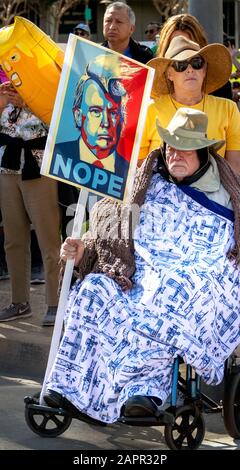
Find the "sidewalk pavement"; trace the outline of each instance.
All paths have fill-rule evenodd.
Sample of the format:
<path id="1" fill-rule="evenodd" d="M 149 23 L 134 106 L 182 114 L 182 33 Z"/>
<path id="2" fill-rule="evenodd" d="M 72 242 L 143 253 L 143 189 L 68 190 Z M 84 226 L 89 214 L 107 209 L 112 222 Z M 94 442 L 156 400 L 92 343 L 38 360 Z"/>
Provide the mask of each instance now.
<path id="1" fill-rule="evenodd" d="M 13 376 L 1 376 L 0 378 L 0 414 L 1 420 L 0 433 L 0 458 L 4 457 L 1 450 L 68 450 L 74 452 L 76 456 L 80 456 L 81 451 L 87 451 L 91 457 L 91 451 L 108 450 L 116 450 L 119 454 L 123 450 L 131 449 L 145 455 L 149 450 L 159 452 L 168 449 L 164 437 L 164 427 L 135 427 L 117 423 L 103 427 L 97 427 L 74 419 L 66 432 L 56 438 L 43 438 L 33 433 L 26 423 L 24 416 L 24 408 L 23 397 L 38 392 L 40 388 L 40 382 Z M 201 445 L 200 450 L 218 451 L 223 450 L 240 450 L 240 441 L 234 441 L 225 431 L 220 413 L 203 416 L 206 423 L 206 431 L 205 438 Z M 190 459 L 194 465 L 199 454 L 194 455 L 190 453 L 185 456 L 184 468 L 189 468 L 186 464 Z M 215 466 L 223 460 L 225 455 L 216 453 L 214 457 Z M 228 466 L 232 465 L 231 458 L 228 452 L 227 457 Z M 46 456 L 45 464 L 51 460 L 51 456 Z M 209 454 L 206 454 L 206 467 L 209 462 Z M 95 468 L 101 468 L 95 464 Z M 108 468 L 115 468 L 115 465 Z M 20 453 L 17 458 L 21 458 Z"/>
<path id="2" fill-rule="evenodd" d="M 0 323 L 0 372 L 9 374 L 13 372 L 19 375 L 35 378 L 39 378 L 44 377 L 52 335 L 53 327 L 42 327 L 41 322 L 46 311 L 45 298 L 45 284 L 40 285 L 31 286 L 31 294 L 30 303 L 32 311 L 32 317 L 22 319 L 13 321 Z M 11 303 L 10 294 L 10 284 L 9 280 L 0 280 L 0 309 Z"/>

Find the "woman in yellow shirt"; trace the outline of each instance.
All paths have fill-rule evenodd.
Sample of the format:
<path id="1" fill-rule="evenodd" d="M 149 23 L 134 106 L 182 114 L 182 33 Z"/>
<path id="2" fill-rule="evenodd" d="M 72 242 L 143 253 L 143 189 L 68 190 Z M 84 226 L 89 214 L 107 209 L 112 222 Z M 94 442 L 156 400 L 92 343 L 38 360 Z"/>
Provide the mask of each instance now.
<path id="1" fill-rule="evenodd" d="M 225 145 L 221 150 L 220 154 L 225 157 L 235 170 L 240 173 L 240 115 L 236 104 L 230 100 L 208 95 L 213 91 L 219 88 L 226 83 L 231 73 L 231 57 L 227 49 L 222 44 L 212 44 L 201 48 L 198 44 L 183 36 L 179 35 L 173 38 L 163 57 L 154 58 L 147 64 L 155 68 L 155 76 L 151 96 L 154 100 L 149 107 L 140 150 L 140 160 L 144 159 L 150 151 L 160 146 L 161 142 L 156 127 L 157 118 L 162 126 L 167 126 L 178 108 L 187 106 L 205 112 L 208 116 L 208 137 L 227 141 Z"/>
<path id="2" fill-rule="evenodd" d="M 207 35 L 203 27 L 196 17 L 188 13 L 181 13 L 170 17 L 165 21 L 160 31 L 160 34 L 157 52 L 155 55 L 157 57 L 164 57 L 165 53 L 168 48 L 170 43 L 173 38 L 180 35 L 184 36 L 193 41 L 197 43 L 201 48 L 208 45 L 208 40 Z M 233 99 L 232 89 L 230 80 L 228 80 L 222 87 L 218 89 L 211 93 L 215 96 L 223 97 L 224 98 Z M 231 54 L 230 48 L 228 49 L 230 53 Z"/>

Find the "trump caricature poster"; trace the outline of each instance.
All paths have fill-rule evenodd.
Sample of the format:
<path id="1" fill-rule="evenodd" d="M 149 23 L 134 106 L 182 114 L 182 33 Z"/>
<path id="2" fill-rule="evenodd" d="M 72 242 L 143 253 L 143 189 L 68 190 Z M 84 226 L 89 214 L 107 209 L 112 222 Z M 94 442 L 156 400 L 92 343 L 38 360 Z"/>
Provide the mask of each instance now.
<path id="1" fill-rule="evenodd" d="M 103 47 L 73 35 L 70 35 L 65 55 L 64 63 L 59 85 L 41 170 L 42 174 L 81 188 L 85 188 L 94 193 L 112 198 L 119 201 L 124 201 L 131 191 L 137 162 L 139 149 L 154 73 L 153 69 Z"/>

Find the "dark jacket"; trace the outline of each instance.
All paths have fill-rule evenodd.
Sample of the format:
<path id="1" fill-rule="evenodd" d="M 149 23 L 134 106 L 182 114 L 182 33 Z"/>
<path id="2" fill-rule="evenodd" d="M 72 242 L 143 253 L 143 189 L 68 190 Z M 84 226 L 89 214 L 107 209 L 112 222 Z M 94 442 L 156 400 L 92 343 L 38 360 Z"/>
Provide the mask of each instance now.
<path id="1" fill-rule="evenodd" d="M 145 64 L 150 60 L 153 58 L 153 53 L 151 49 L 146 46 L 141 44 L 130 38 L 129 42 L 129 46 L 131 54 L 131 57 L 135 60 Z M 101 45 L 108 48 L 108 41 L 104 41 Z"/>

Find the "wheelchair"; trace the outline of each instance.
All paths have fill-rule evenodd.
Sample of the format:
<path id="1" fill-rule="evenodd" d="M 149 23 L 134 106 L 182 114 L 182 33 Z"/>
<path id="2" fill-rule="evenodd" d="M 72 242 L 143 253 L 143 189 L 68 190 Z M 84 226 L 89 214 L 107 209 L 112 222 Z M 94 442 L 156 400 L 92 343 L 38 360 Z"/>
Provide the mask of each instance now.
<path id="1" fill-rule="evenodd" d="M 223 398 L 219 403 L 201 391 L 201 379 L 194 371 L 191 366 L 185 365 L 180 357 L 175 358 L 173 369 L 173 378 L 171 395 L 169 403 L 166 408 L 157 410 L 155 416 L 147 417 L 129 417 L 121 416 L 118 420 L 119 423 L 135 426 L 164 426 L 164 435 L 166 443 L 169 449 L 176 450 L 193 450 L 198 448 L 201 444 L 204 438 L 205 432 L 204 413 L 221 413 L 223 417 L 226 429 L 230 436 L 236 439 L 240 439 L 240 365 L 238 365 L 236 356 L 234 354 L 225 362 L 224 379 L 224 389 Z M 25 415 L 26 423 L 32 431 L 42 437 L 57 437 L 66 431 L 69 427 L 73 418 L 79 419 L 77 414 L 73 414 L 61 408 L 53 408 L 39 404 L 39 395 L 25 397 Z M 178 406 L 177 400 L 180 392 L 183 399 L 181 406 Z M 103 427 L 108 424 L 102 423 Z"/>

